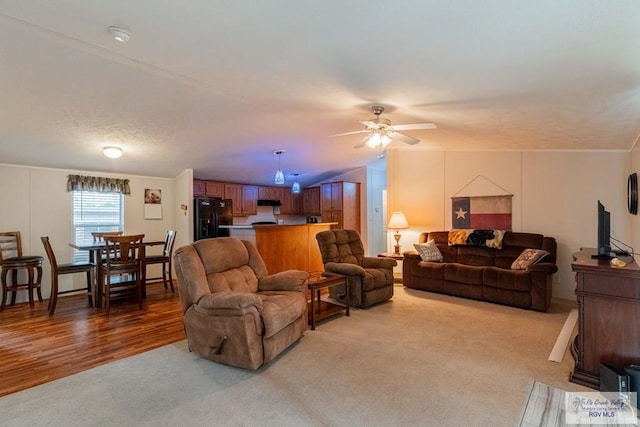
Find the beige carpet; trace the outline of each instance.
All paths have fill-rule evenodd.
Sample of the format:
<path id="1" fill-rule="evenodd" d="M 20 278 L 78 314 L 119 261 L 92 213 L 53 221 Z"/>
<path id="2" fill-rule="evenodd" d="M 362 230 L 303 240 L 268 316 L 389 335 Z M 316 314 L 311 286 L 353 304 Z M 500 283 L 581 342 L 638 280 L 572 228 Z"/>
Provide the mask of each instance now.
<path id="1" fill-rule="evenodd" d="M 396 287 L 393 301 L 363 310 L 353 310 L 351 317 L 336 317 L 320 324 L 274 362 L 254 372 L 216 364 L 187 351 L 184 341 L 4 397 L 0 399 L 0 418 L 3 426 L 47 425 L 198 426 L 210 425 L 283 426 L 329 426 L 352 425 L 383 426 L 429 425 L 460 426 L 518 426 L 532 386 L 536 380 L 566 390 L 586 390 L 567 381 L 573 360 L 566 356 L 561 364 L 546 360 L 572 306 L 555 302 L 549 313 L 541 313 Z"/>

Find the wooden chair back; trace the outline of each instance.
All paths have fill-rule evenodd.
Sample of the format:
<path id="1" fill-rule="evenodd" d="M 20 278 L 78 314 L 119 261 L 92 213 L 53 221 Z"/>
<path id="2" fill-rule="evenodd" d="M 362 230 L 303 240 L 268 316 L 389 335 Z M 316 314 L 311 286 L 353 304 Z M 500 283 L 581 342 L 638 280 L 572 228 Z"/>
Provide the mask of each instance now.
<path id="1" fill-rule="evenodd" d="M 176 234 L 176 230 L 168 230 L 166 235 L 165 244 L 163 250 L 163 256 L 167 257 L 171 257 L 171 256 L 173 249 Z"/>
<path id="2" fill-rule="evenodd" d="M 104 241 L 105 237 L 110 236 L 119 236 L 123 235 L 123 231 L 110 231 L 108 232 L 92 232 L 93 241 L 95 242 L 99 242 Z"/>
<path id="3" fill-rule="evenodd" d="M 106 260 L 107 269 L 116 269 L 129 268 L 140 263 L 143 252 L 143 246 L 142 242 L 145 234 L 139 234 L 137 235 L 104 235 Z"/>
<path id="4" fill-rule="evenodd" d="M 21 237 L 19 231 L 14 231 L 12 232 L 0 232 L 0 263 L 5 259 L 16 257 L 21 257 L 22 255 Z"/>

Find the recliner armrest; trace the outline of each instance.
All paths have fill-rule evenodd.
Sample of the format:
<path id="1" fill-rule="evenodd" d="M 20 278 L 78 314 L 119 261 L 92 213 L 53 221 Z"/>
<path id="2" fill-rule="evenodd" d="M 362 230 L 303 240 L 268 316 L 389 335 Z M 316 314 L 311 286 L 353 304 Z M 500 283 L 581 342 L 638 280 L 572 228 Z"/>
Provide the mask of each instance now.
<path id="1" fill-rule="evenodd" d="M 548 274 L 553 274 L 557 272 L 558 268 L 556 264 L 552 263 L 538 263 L 530 266 L 525 270 L 533 272 L 536 271 L 544 272 Z"/>
<path id="2" fill-rule="evenodd" d="M 363 257 L 362 266 L 364 268 L 379 268 L 391 270 L 397 265 L 397 261 L 391 258 L 373 257 Z"/>
<path id="3" fill-rule="evenodd" d="M 208 310 L 215 309 L 236 309 L 240 310 L 248 307 L 255 306 L 260 311 L 262 310 L 263 306 L 261 298 L 257 295 L 253 293 L 245 292 L 224 291 L 203 296 L 196 305 L 200 308 Z"/>
<path id="4" fill-rule="evenodd" d="M 325 271 L 330 272 L 351 276 L 358 275 L 364 276 L 365 272 L 364 268 L 356 264 L 330 262 L 325 264 Z"/>
<path id="5" fill-rule="evenodd" d="M 307 291 L 305 286 L 309 275 L 307 272 L 299 270 L 288 270 L 260 278 L 258 284 L 259 291 L 280 291 L 278 290 L 287 291 Z"/>

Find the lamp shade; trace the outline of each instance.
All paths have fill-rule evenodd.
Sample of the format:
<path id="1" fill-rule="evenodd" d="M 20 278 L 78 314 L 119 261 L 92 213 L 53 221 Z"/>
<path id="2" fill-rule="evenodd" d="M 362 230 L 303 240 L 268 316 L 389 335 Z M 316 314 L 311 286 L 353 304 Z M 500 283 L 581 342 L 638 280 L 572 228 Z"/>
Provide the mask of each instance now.
<path id="1" fill-rule="evenodd" d="M 397 212 L 393 212 L 389 221 L 388 226 L 389 229 L 406 229 L 410 227 L 405 216 L 403 212 L 399 211 L 395 211 Z"/>

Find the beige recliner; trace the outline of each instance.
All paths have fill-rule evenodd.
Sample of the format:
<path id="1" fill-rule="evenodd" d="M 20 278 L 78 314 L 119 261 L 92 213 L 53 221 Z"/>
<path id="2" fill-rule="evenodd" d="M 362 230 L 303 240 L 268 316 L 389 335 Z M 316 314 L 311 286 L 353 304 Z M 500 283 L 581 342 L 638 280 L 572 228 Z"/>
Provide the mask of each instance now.
<path id="1" fill-rule="evenodd" d="M 200 240 L 175 250 L 174 262 L 189 349 L 213 361 L 244 368 L 255 369 L 270 361 L 301 337 L 307 328 L 307 302 L 306 293 L 308 272 L 292 270 L 269 275 L 262 259 L 252 242 L 228 237 Z"/>
<path id="2" fill-rule="evenodd" d="M 351 306 L 364 308 L 389 299 L 393 296 L 394 283 L 393 268 L 398 263 L 392 258 L 367 257 L 360 236 L 357 231 L 348 229 L 333 229 L 320 232 L 316 235 L 324 265 L 325 271 L 346 275 L 349 285 L 349 302 Z M 344 286 L 335 286 L 328 289 L 332 298 L 339 300 L 344 300 Z"/>

